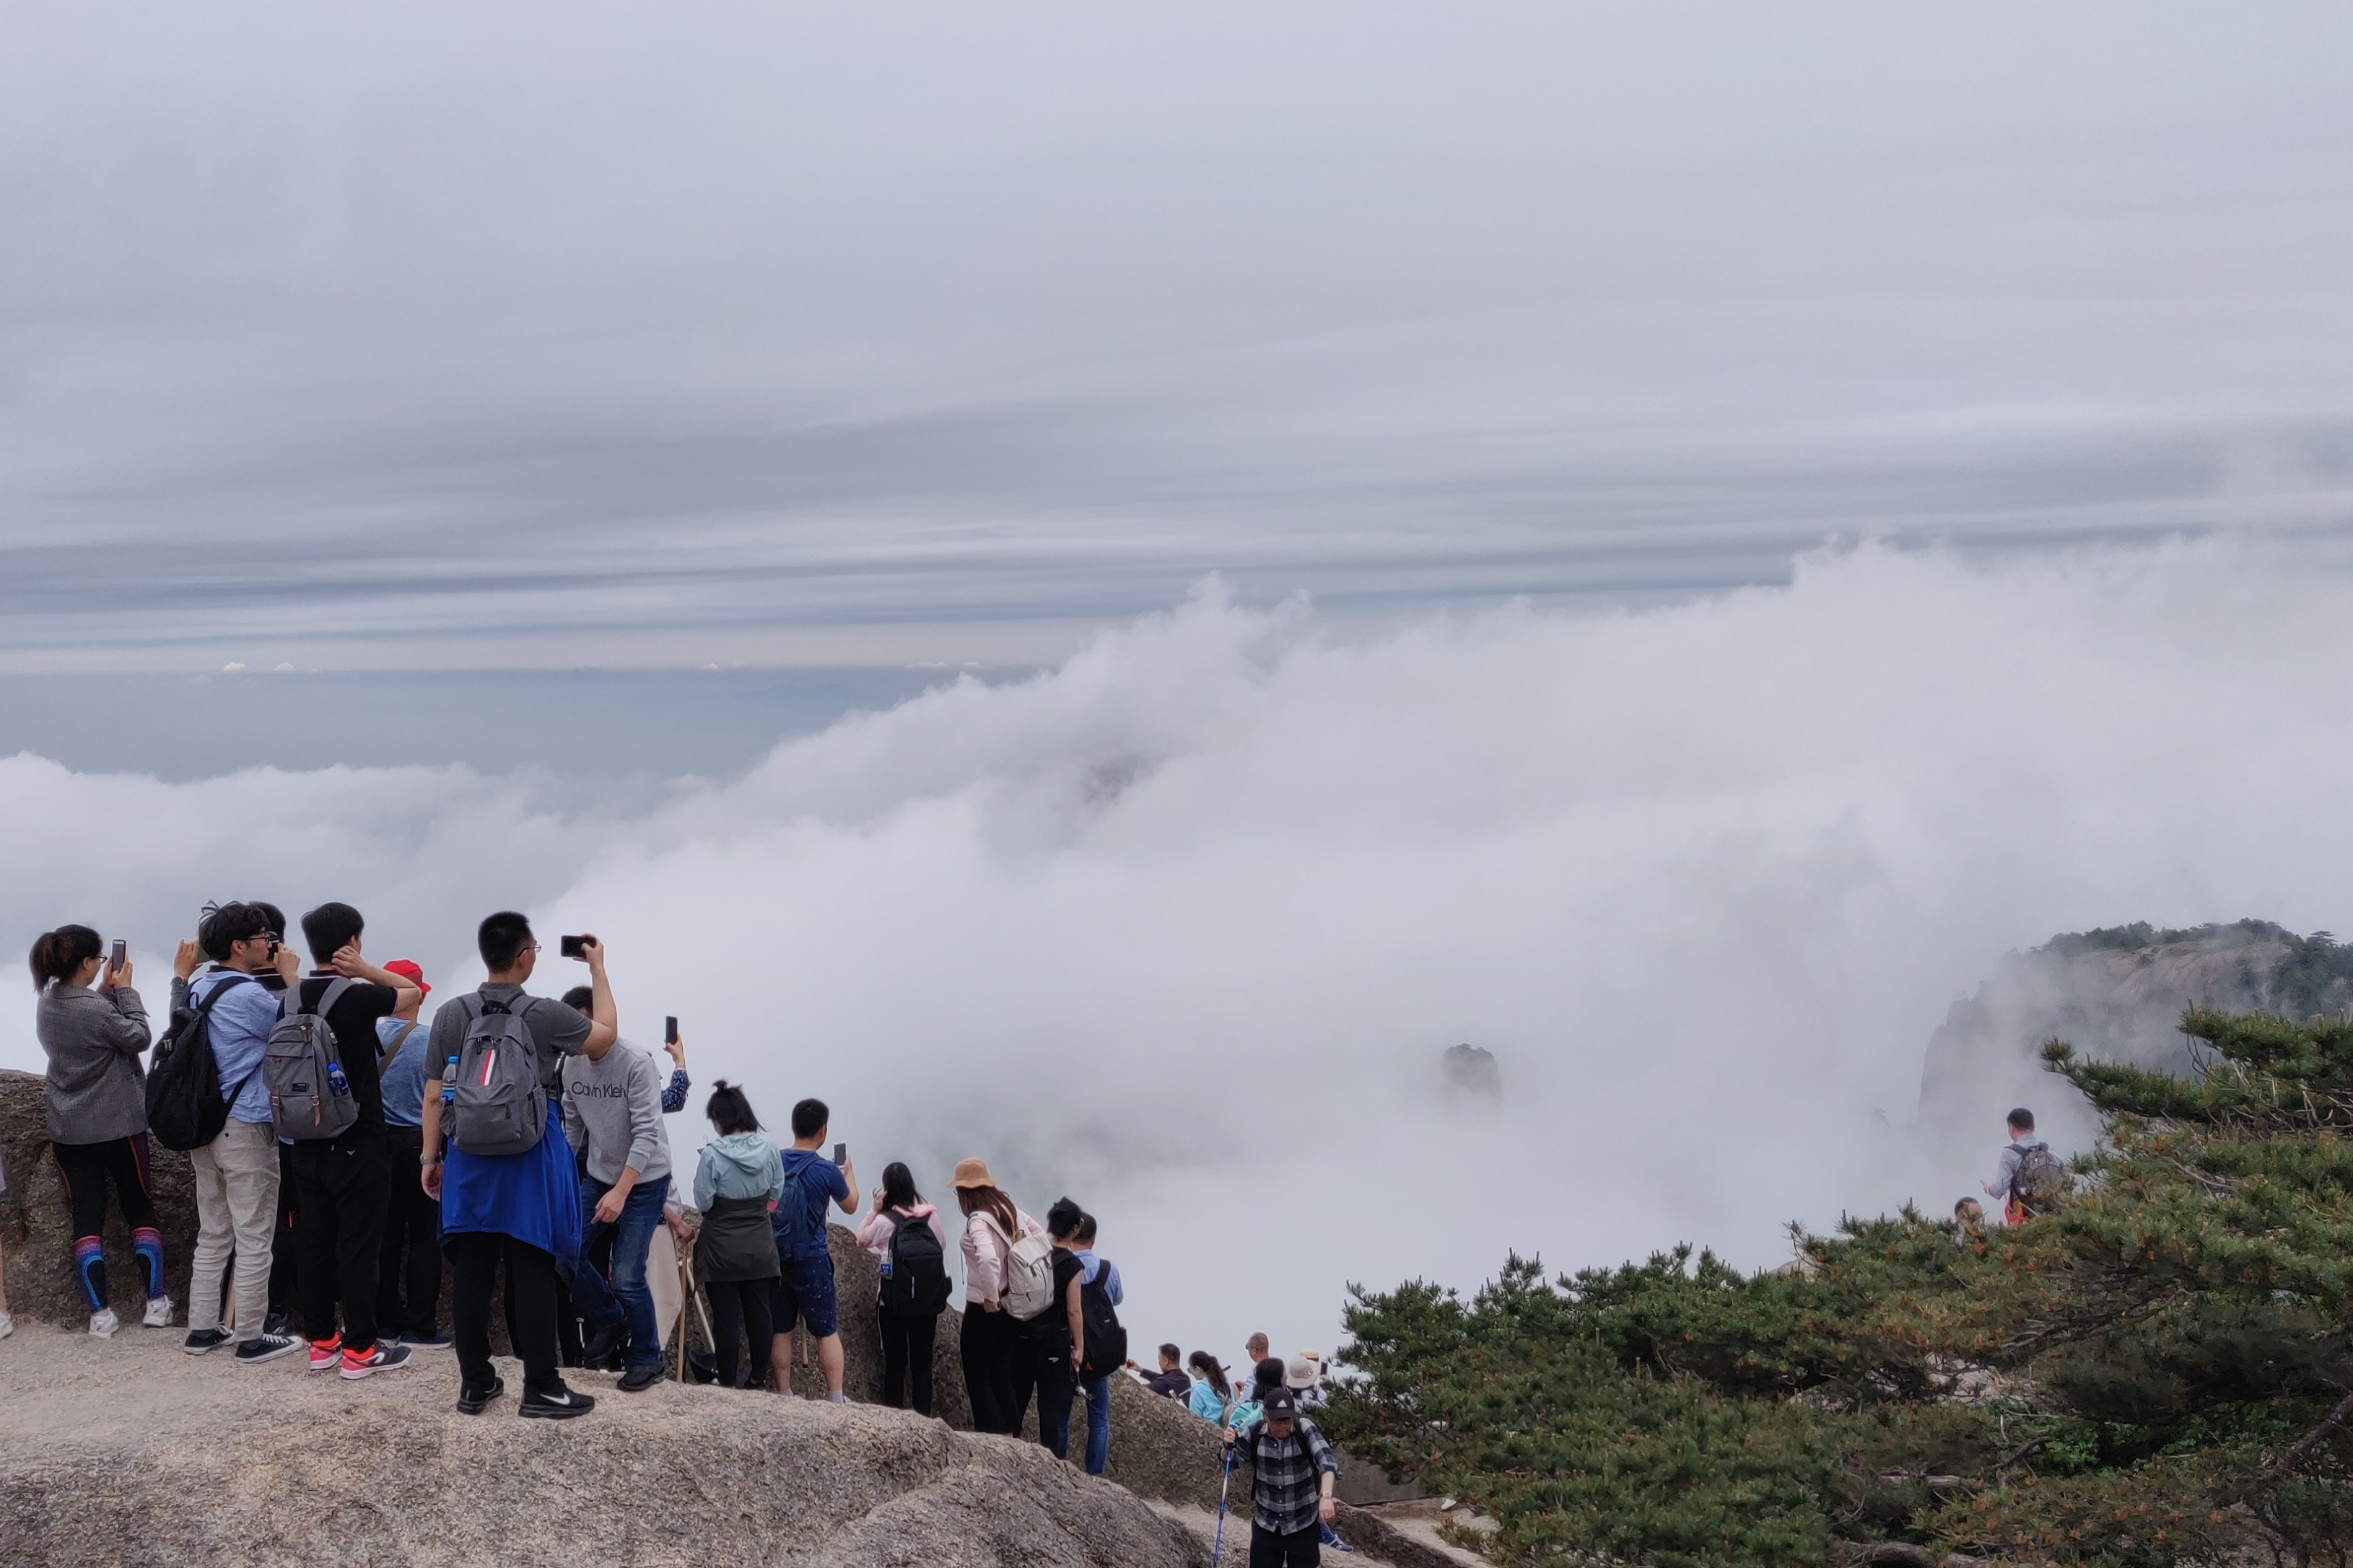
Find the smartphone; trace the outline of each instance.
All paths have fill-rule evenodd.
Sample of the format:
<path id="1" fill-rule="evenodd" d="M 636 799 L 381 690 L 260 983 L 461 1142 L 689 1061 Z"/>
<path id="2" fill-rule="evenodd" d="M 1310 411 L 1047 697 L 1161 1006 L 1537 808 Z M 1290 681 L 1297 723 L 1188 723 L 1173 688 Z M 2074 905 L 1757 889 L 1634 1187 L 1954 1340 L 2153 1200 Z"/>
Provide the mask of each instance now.
<path id="1" fill-rule="evenodd" d="M 127 957 L 126 942 L 121 938 L 112 942 L 110 963 L 111 971 L 119 972 L 125 966 Z"/>
<path id="2" fill-rule="evenodd" d="M 588 939 L 586 935 L 565 935 L 560 937 L 559 949 L 561 956 L 571 959 L 582 959 L 585 955 L 585 945 Z"/>
<path id="3" fill-rule="evenodd" d="M 676 1044 L 679 1038 L 678 1026 L 678 1018 L 674 1016 L 666 1016 L 664 1044 Z"/>
<path id="4" fill-rule="evenodd" d="M 834 1148 L 833 1162 L 838 1165 L 846 1164 L 846 1143 L 837 1142 Z"/>

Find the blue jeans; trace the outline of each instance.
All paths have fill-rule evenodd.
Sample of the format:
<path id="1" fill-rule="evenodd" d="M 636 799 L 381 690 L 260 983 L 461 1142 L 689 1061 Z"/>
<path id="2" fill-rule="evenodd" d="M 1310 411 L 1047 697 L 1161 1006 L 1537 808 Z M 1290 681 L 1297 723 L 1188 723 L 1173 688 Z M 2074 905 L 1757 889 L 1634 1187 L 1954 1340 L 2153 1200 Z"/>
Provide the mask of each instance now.
<path id="1" fill-rule="evenodd" d="M 655 1365 L 661 1360 L 652 1295 L 646 1282 L 647 1256 L 653 1230 L 660 1222 L 669 1188 L 668 1175 L 638 1182 L 625 1200 L 618 1220 L 610 1226 L 595 1221 L 594 1211 L 607 1185 L 584 1176 L 580 1187 L 583 1216 L 582 1261 L 571 1286 L 575 1303 L 591 1322 L 603 1329 L 626 1321 L 629 1339 L 626 1363 L 632 1368 Z M 585 1259 L 607 1232 L 612 1237 L 610 1282 Z"/>
<path id="2" fill-rule="evenodd" d="M 1110 1436 L 1110 1378 L 1106 1376 L 1082 1377 L 1082 1386 L 1088 1408 L 1088 1428 L 1085 1450 L 1085 1469 L 1088 1474 L 1097 1476 L 1103 1474 L 1107 1462 Z"/>

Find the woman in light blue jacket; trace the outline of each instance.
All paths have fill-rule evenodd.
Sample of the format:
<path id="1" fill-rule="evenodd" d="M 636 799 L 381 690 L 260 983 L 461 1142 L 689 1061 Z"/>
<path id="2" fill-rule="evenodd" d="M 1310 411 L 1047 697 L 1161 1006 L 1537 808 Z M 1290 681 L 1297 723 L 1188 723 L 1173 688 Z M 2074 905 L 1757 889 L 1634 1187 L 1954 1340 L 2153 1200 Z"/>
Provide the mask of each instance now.
<path id="1" fill-rule="evenodd" d="M 1231 1391 L 1225 1371 L 1208 1352 L 1196 1351 L 1187 1360 L 1194 1381 L 1188 1399 L 1188 1407 L 1192 1413 L 1218 1425 L 1223 1426 L 1231 1402 Z"/>
<path id="2" fill-rule="evenodd" d="M 705 1110 L 719 1136 L 702 1148 L 692 1194 L 703 1218 L 695 1240 L 694 1268 L 709 1300 L 715 1352 L 722 1386 L 739 1387 L 739 1335 L 748 1339 L 748 1366 L 755 1374 L 768 1366 L 774 1332 L 769 1305 L 771 1282 L 779 1276 L 778 1257 L 770 1228 L 769 1211 L 783 1193 L 784 1175 L 777 1146 L 765 1136 L 742 1089 L 717 1079 Z"/>

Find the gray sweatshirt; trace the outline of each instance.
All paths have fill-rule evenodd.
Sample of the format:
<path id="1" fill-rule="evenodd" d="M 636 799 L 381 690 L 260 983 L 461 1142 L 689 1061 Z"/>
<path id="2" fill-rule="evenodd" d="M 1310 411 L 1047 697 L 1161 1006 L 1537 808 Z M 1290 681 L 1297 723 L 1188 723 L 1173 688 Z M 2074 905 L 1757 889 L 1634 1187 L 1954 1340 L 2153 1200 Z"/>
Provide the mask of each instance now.
<path id="1" fill-rule="evenodd" d="M 149 1021 L 136 991 L 124 985 L 107 993 L 54 983 L 41 993 L 37 1012 L 37 1034 L 48 1059 L 47 1074 L 47 1132 L 52 1142 L 71 1144 L 98 1143 L 146 1131 L 144 1075 L 140 1058 L 152 1040 Z"/>
<path id="2" fill-rule="evenodd" d="M 599 1061 L 579 1055 L 563 1058 L 563 1124 L 575 1151 L 583 1154 L 588 1176 L 609 1186 L 626 1165 L 636 1169 L 641 1181 L 670 1174 L 670 1160 L 660 1100 L 665 1077 L 649 1054 L 618 1039 Z"/>

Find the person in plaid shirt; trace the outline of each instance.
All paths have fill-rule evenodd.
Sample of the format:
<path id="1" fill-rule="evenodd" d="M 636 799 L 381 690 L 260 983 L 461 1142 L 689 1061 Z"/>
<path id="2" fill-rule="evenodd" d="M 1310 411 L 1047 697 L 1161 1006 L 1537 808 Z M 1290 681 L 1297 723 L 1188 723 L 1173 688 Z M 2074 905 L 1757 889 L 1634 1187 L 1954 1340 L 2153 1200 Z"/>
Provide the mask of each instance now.
<path id="1" fill-rule="evenodd" d="M 1335 1519 L 1336 1452 L 1314 1423 L 1300 1413 L 1295 1391 L 1279 1385 L 1266 1394 L 1261 1418 L 1240 1433 L 1228 1431 L 1226 1440 L 1235 1447 L 1235 1458 L 1251 1470 L 1253 1507 L 1250 1568 L 1314 1568 L 1320 1562 L 1320 1526 Z"/>

